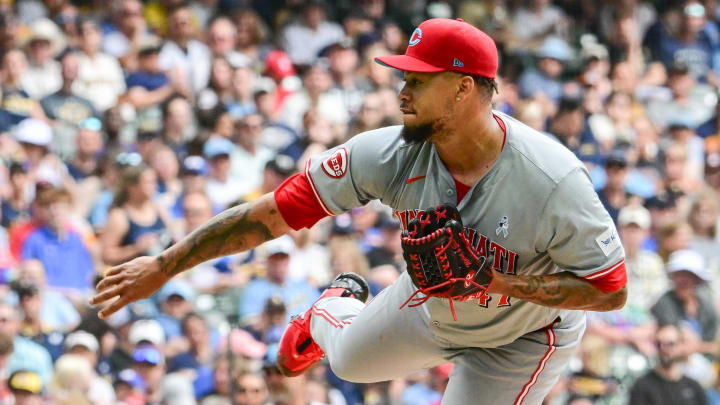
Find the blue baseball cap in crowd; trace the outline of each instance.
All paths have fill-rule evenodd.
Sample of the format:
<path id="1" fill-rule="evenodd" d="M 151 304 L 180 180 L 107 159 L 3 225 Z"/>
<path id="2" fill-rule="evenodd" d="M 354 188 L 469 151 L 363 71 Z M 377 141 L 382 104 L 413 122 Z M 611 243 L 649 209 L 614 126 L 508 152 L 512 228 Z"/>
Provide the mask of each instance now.
<path id="1" fill-rule="evenodd" d="M 89 117 L 80 121 L 78 125 L 79 128 L 94 131 L 100 131 L 102 128 L 102 123 L 98 118 L 94 117 Z"/>
<path id="2" fill-rule="evenodd" d="M 627 151 L 624 149 L 617 148 L 612 150 L 605 160 L 605 165 L 607 166 L 611 165 L 624 167 L 628 166 Z"/>
<path id="3" fill-rule="evenodd" d="M 191 301 L 195 298 L 195 293 L 191 285 L 185 281 L 177 280 L 172 280 L 163 286 L 158 294 L 158 298 L 161 302 L 165 301 L 171 297 L 175 295 L 180 297 L 187 301 Z"/>
<path id="4" fill-rule="evenodd" d="M 182 161 L 181 175 L 205 175 L 207 171 L 207 165 L 205 160 L 202 156 L 192 155 L 187 157 Z"/>
<path id="5" fill-rule="evenodd" d="M 556 37 L 549 37 L 545 39 L 535 53 L 538 58 L 550 58 L 566 62 L 572 58 L 572 50 L 568 44 L 563 39 Z"/>
<path id="6" fill-rule="evenodd" d="M 225 138 L 215 136 L 208 139 L 205 143 L 203 147 L 203 153 L 208 159 L 212 159 L 219 156 L 224 155 L 230 155 L 236 146 L 229 140 Z"/>
<path id="7" fill-rule="evenodd" d="M 146 385 L 142 377 L 135 370 L 131 369 L 124 369 L 118 373 L 114 381 L 114 384 L 124 383 L 129 385 L 134 388 L 144 391 L 146 390 Z"/>
<path id="8" fill-rule="evenodd" d="M 164 360 L 163 356 L 160 351 L 153 346 L 149 345 L 141 345 L 133 351 L 132 357 L 134 362 L 139 363 L 145 363 L 155 365 L 164 365 Z"/>

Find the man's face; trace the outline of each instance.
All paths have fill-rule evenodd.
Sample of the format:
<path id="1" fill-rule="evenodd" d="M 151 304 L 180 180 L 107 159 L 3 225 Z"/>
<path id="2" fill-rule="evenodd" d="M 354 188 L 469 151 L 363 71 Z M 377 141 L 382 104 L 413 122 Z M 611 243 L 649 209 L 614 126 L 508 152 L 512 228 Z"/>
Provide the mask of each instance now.
<path id="1" fill-rule="evenodd" d="M 618 230 L 622 241 L 624 246 L 628 246 L 639 247 L 642 243 L 647 237 L 648 231 L 642 228 L 636 223 L 631 223 L 624 225 L 620 226 Z"/>
<path id="2" fill-rule="evenodd" d="M 70 211 L 70 204 L 66 201 L 61 200 L 51 203 L 48 207 L 49 216 L 47 225 L 56 232 L 60 232 L 64 227 L 65 221 L 66 221 Z"/>
<path id="3" fill-rule="evenodd" d="M 26 316 L 26 317 L 31 319 L 35 319 L 39 316 L 42 301 L 39 294 L 37 292 L 33 293 L 23 294 L 20 299 L 20 308 Z"/>
<path id="4" fill-rule="evenodd" d="M 226 20 L 219 20 L 210 26 L 208 44 L 215 55 L 224 55 L 233 50 L 235 46 L 235 31 L 232 23 Z"/>
<path id="5" fill-rule="evenodd" d="M 191 304 L 180 295 L 174 294 L 169 297 L 164 303 L 163 308 L 164 312 L 165 312 L 172 317 L 178 319 L 182 319 L 186 315 L 192 310 Z"/>
<path id="6" fill-rule="evenodd" d="M 677 181 L 683 178 L 685 174 L 686 160 L 686 156 L 684 152 L 677 148 L 672 149 L 668 149 L 666 153 L 665 160 L 665 170 L 666 178 L 671 181 Z"/>
<path id="7" fill-rule="evenodd" d="M 136 28 L 142 25 L 144 21 L 144 18 L 142 12 L 142 5 L 139 1 L 133 0 L 124 2 L 121 12 L 120 27 L 122 31 L 129 34 L 134 32 Z"/>
<path id="8" fill-rule="evenodd" d="M 407 143 L 420 143 L 426 141 L 433 135 L 443 130 L 446 126 L 450 116 L 452 106 L 456 103 L 455 98 L 455 88 L 453 81 L 457 80 L 457 76 L 453 77 L 450 73 L 425 73 L 405 72 L 405 83 L 398 97 L 400 102 L 400 108 L 403 114 L 404 125 L 401 134 Z"/>
<path id="9" fill-rule="evenodd" d="M 206 324 L 204 320 L 197 317 L 194 317 L 187 321 L 186 331 L 186 335 L 193 345 L 208 344 L 208 329 Z"/>
<path id="10" fill-rule="evenodd" d="M 93 23 L 88 22 L 88 23 L 83 24 L 81 33 L 82 35 L 81 45 L 84 51 L 88 53 L 93 53 L 97 52 L 100 48 L 102 38 L 101 33 L 98 27 Z"/>
<path id="11" fill-rule="evenodd" d="M 173 13 L 170 18 L 170 29 L 173 39 L 184 39 L 189 38 L 192 34 L 192 30 L 191 15 L 189 9 L 182 8 Z"/>
<path id="12" fill-rule="evenodd" d="M 77 77 L 78 73 L 78 63 L 76 55 L 67 55 L 62 58 L 61 63 L 61 74 L 64 80 L 70 82 L 74 81 Z"/>
<path id="13" fill-rule="evenodd" d="M 323 67 L 317 66 L 313 66 L 305 73 L 304 80 L 304 84 L 309 93 L 316 94 L 323 93 L 329 90 L 333 83 L 333 80 L 329 72 Z"/>
<path id="14" fill-rule="evenodd" d="M 231 163 L 229 155 L 225 154 L 221 154 L 214 157 L 209 160 L 212 175 L 217 179 L 223 181 L 227 178 L 231 167 Z"/>
<path id="15" fill-rule="evenodd" d="M 264 381 L 260 378 L 256 376 L 247 374 L 242 376 L 238 379 L 235 398 L 235 403 L 239 405 L 261 405 L 265 403 L 268 395 L 267 388 Z"/>
<path id="16" fill-rule="evenodd" d="M 30 44 L 30 53 L 33 60 L 37 63 L 44 63 L 52 58 L 52 49 L 48 40 L 44 39 L 33 40 Z"/>
<path id="17" fill-rule="evenodd" d="M 141 69 L 150 72 L 159 72 L 161 69 L 159 63 L 159 53 L 153 51 L 152 53 L 146 54 L 139 57 L 138 62 Z"/>
<path id="18" fill-rule="evenodd" d="M 19 280 L 24 283 L 31 284 L 41 288 L 45 286 L 45 273 L 44 268 L 41 262 L 37 260 L 27 260 L 21 264 L 20 271 Z"/>
<path id="19" fill-rule="evenodd" d="M 321 24 L 325 18 L 325 11 L 323 7 L 315 5 L 307 6 L 307 7 L 304 11 L 304 15 L 307 25 L 313 28 L 315 28 Z"/>
<path id="20" fill-rule="evenodd" d="M 351 48 L 342 48 L 331 51 L 329 59 L 331 68 L 334 71 L 343 74 L 351 73 L 356 69 L 359 59 L 357 52 Z"/>
<path id="21" fill-rule="evenodd" d="M 282 253 L 278 253 L 272 255 L 267 258 L 267 274 L 269 279 L 274 282 L 280 284 L 284 283 L 287 277 L 288 268 L 289 260 L 289 255 Z"/>
<path id="22" fill-rule="evenodd" d="M 160 382 L 165 374 L 165 367 L 161 365 L 155 365 L 150 363 L 144 362 L 135 363 L 133 368 L 141 376 L 147 387 L 152 388 L 159 388 Z"/>
<path id="23" fill-rule="evenodd" d="M 192 109 L 187 100 L 180 98 L 172 100 L 168 108 L 168 114 L 165 120 L 166 126 L 171 126 L 175 130 L 184 130 L 190 123 L 190 118 L 192 115 Z"/>
<path id="24" fill-rule="evenodd" d="M 628 172 L 627 166 L 623 164 L 617 163 L 609 163 L 606 167 L 606 171 L 608 179 L 608 185 L 617 189 L 622 188 L 625 182 Z"/>
<path id="25" fill-rule="evenodd" d="M 538 62 L 538 66 L 548 77 L 553 78 L 557 77 L 563 72 L 564 68 L 562 62 L 556 59 L 550 58 L 543 58 Z"/>
<path id="26" fill-rule="evenodd" d="M 187 223 L 187 231 L 190 232 L 195 229 L 208 220 L 213 217 L 213 209 L 211 204 L 208 199 L 198 195 L 191 195 L 186 197 L 184 201 L 183 208 L 184 216 Z M 203 176 L 192 176 L 193 178 L 197 177 L 203 180 Z M 203 192 L 201 190 L 197 192 Z"/>
<path id="27" fill-rule="evenodd" d="M 80 129 L 77 134 L 77 145 L 78 151 L 85 155 L 94 155 L 102 150 L 103 144 L 102 137 L 99 131 L 95 131 L 90 129 Z"/>
<path id="28" fill-rule="evenodd" d="M 681 360 L 682 356 L 681 356 L 679 344 L 680 339 L 680 335 L 678 331 L 675 327 L 662 327 L 657 333 L 656 338 L 656 344 L 658 348 L 658 355 L 661 366 L 667 367 Z"/>

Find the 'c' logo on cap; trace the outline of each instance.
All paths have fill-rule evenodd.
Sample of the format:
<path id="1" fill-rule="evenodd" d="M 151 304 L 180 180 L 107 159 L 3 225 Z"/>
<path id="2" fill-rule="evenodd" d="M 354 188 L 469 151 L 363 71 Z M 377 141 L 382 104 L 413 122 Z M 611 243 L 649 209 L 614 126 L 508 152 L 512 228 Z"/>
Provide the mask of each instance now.
<path id="1" fill-rule="evenodd" d="M 413 46 L 419 43 L 422 37 L 422 32 L 420 28 L 416 28 L 413 32 L 411 36 L 408 44 L 409 46 Z"/>

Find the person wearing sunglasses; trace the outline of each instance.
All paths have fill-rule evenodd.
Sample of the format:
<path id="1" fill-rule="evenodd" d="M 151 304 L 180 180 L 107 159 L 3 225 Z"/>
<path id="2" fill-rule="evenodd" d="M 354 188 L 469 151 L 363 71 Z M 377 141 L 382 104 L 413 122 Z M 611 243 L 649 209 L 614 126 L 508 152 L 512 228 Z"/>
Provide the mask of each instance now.
<path id="1" fill-rule="evenodd" d="M 683 375 L 683 368 L 684 360 L 687 354 L 681 339 L 681 334 L 678 328 L 672 325 L 667 325 L 659 328 L 655 335 L 655 341 L 657 349 L 657 363 L 656 367 L 637 380 L 630 390 L 630 399 L 628 403 L 635 405 L 667 405 L 698 405 L 709 404 L 702 387 L 698 382 Z"/>

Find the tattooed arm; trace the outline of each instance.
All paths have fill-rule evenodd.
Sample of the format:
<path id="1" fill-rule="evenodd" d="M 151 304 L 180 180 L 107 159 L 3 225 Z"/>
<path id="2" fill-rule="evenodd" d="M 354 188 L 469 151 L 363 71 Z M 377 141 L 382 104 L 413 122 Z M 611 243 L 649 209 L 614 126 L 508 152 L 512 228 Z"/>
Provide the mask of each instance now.
<path id="1" fill-rule="evenodd" d="M 569 272 L 563 272 L 550 275 L 528 276 L 510 276 L 495 272 L 493 280 L 488 289 L 488 293 L 498 293 L 531 302 L 536 304 L 555 308 L 600 311 L 607 311 L 619 309 L 624 306 L 627 296 L 626 286 L 615 292 L 605 292 L 598 289 L 585 280 Z"/>
<path id="2" fill-rule="evenodd" d="M 149 296 L 174 276 L 198 264 L 210 259 L 251 249 L 265 242 L 286 233 L 290 228 L 280 214 L 276 205 L 273 193 L 268 193 L 255 202 L 229 208 L 208 221 L 176 244 L 154 257 L 144 256 L 112 268 L 106 272 L 105 277 L 97 286 L 98 293 L 89 302 L 94 305 L 107 302 L 100 312 L 100 317 L 105 318 L 129 303 Z"/>

